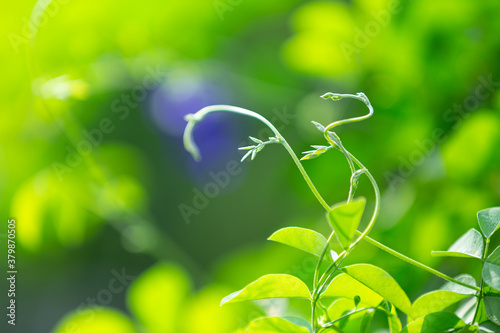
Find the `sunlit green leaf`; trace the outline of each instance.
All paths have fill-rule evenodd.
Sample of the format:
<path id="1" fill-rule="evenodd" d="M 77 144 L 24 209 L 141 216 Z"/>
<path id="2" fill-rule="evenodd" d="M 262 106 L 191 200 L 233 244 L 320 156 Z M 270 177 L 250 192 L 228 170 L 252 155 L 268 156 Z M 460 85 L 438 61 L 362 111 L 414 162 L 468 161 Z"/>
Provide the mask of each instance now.
<path id="1" fill-rule="evenodd" d="M 364 305 L 369 306 L 375 307 L 383 301 L 383 297 L 378 294 L 366 286 L 362 283 L 350 276 L 345 273 L 341 273 L 334 278 L 330 284 L 327 289 L 322 295 L 322 297 L 341 297 L 347 299 L 354 300 L 355 296 L 360 296 L 360 303 Z"/>
<path id="2" fill-rule="evenodd" d="M 453 313 L 445 312 L 436 312 L 427 315 L 416 320 L 407 325 L 400 333 L 433 333 L 442 332 L 451 329 L 464 327 L 465 323 Z"/>
<path id="3" fill-rule="evenodd" d="M 438 256 L 461 257 L 476 258 L 481 259 L 483 254 L 483 250 L 484 244 L 483 238 L 480 232 L 475 229 L 470 229 L 454 243 L 452 245 L 447 251 L 432 251 L 432 256 Z"/>
<path id="4" fill-rule="evenodd" d="M 466 326 L 457 331 L 457 333 L 469 333 L 478 332 L 478 328 L 476 326 L 470 325 L 466 325 Z"/>
<path id="5" fill-rule="evenodd" d="M 439 289 L 444 290 L 451 291 L 457 293 L 467 295 L 473 295 L 477 292 L 473 289 L 471 289 L 461 285 L 451 282 L 447 282 Z M 475 278 L 470 275 L 466 274 L 462 274 L 455 277 L 455 280 L 465 283 L 469 285 L 477 287 L 477 283 L 475 279 Z"/>
<path id="6" fill-rule="evenodd" d="M 301 280 L 294 276 L 286 274 L 270 274 L 264 276 L 253 282 L 241 290 L 227 296 L 221 301 L 221 305 L 240 301 L 265 299 L 274 298 L 301 298 L 310 299 L 310 293 L 308 288 Z"/>
<path id="7" fill-rule="evenodd" d="M 480 228 L 483 234 L 486 238 L 490 238 L 493 233 L 500 228 L 500 207 L 487 208 L 489 209 L 482 210 L 477 213 L 477 216 Z"/>
<path id="8" fill-rule="evenodd" d="M 277 317 L 267 317 L 265 318 L 260 318 L 255 320 L 250 323 L 245 332 L 248 333 L 309 333 L 308 329 L 294 324 L 284 319 Z"/>
<path id="9" fill-rule="evenodd" d="M 414 320 L 427 315 L 431 313 L 443 311 L 450 306 L 470 296 L 449 291 L 445 290 L 437 290 L 425 294 L 421 296 L 413 303 L 411 312 L 408 316 Z"/>
<path id="10" fill-rule="evenodd" d="M 406 314 L 410 313 L 411 309 L 411 303 L 407 295 L 395 280 L 386 272 L 380 268 L 369 264 L 354 264 L 356 265 L 347 266 L 342 269 L 347 274 L 361 283 L 391 303 Z"/>
<path id="11" fill-rule="evenodd" d="M 500 290 L 500 245 L 489 255 L 484 264 L 482 273 L 483 275 L 483 280 L 491 287 L 495 289 Z"/>
<path id="12" fill-rule="evenodd" d="M 365 206 L 366 202 L 365 198 L 361 197 L 354 200 L 348 203 L 344 202 L 334 205 L 328 213 L 328 218 L 338 240 L 344 249 L 347 249 L 351 243 L 361 219 Z"/>
<path id="13" fill-rule="evenodd" d="M 500 297 L 494 297 L 486 296 L 484 299 L 484 303 L 487 316 L 489 320 L 498 325 L 500 325 Z"/>
<path id="14" fill-rule="evenodd" d="M 327 245 L 327 239 L 321 234 L 313 230 L 297 227 L 288 227 L 279 230 L 272 234 L 268 239 L 269 240 L 277 242 L 294 247 L 301 250 L 308 252 L 317 256 L 320 256 Z M 329 256 L 327 255 L 324 257 L 329 260 L 330 260 Z"/>

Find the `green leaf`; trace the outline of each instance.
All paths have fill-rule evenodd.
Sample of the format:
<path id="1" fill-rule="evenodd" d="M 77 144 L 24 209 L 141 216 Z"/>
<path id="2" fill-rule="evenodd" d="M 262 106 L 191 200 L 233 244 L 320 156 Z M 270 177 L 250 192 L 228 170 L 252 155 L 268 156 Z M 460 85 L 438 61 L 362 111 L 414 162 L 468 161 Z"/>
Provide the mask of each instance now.
<path id="1" fill-rule="evenodd" d="M 483 238 L 480 232 L 475 229 L 471 229 L 462 236 L 446 251 L 432 251 L 432 255 L 435 256 L 463 257 L 474 258 L 482 259 L 484 244 Z"/>
<path id="2" fill-rule="evenodd" d="M 312 254 L 317 256 L 321 256 L 324 248 L 328 245 L 327 240 L 323 235 L 313 230 L 297 227 L 288 227 L 279 230 L 272 234 L 268 239 L 269 240 L 288 245 Z M 329 260 L 330 260 L 329 256 L 327 255 L 324 257 Z"/>
<path id="3" fill-rule="evenodd" d="M 391 303 L 390 304 L 387 300 L 383 300 L 379 306 L 378 308 L 382 310 L 386 315 L 387 316 L 390 333 L 400 333 L 402 329 L 402 325 L 400 320 L 397 314 L 395 307 L 393 307 Z"/>
<path id="4" fill-rule="evenodd" d="M 240 301 L 265 299 L 274 298 L 301 298 L 310 299 L 311 297 L 309 290 L 305 284 L 301 280 L 294 276 L 286 274 L 270 274 L 264 276 L 253 282 L 241 290 L 226 296 L 221 302 L 221 306 L 227 303 L 232 303 Z"/>
<path id="5" fill-rule="evenodd" d="M 245 331 L 247 333 L 309 333 L 308 329 L 294 324 L 284 319 L 277 317 L 267 317 L 265 318 L 260 318 L 255 320 L 250 323 Z"/>
<path id="6" fill-rule="evenodd" d="M 366 309 L 364 316 L 363 316 L 360 328 L 360 333 L 368 333 L 369 331 L 370 326 L 375 313 L 374 309 L 368 309 L 367 311 Z"/>
<path id="7" fill-rule="evenodd" d="M 489 320 L 498 325 L 500 325 L 500 297 L 494 297 L 486 296 L 484 299 L 484 303 L 487 316 Z"/>
<path id="8" fill-rule="evenodd" d="M 326 290 L 321 296 L 324 297 L 339 297 L 351 300 L 354 300 L 358 295 L 360 298 L 360 303 L 363 305 L 375 307 L 379 305 L 383 301 L 383 297 L 378 294 L 360 282 L 345 273 L 341 273 L 334 278 Z"/>
<path id="9" fill-rule="evenodd" d="M 314 124 L 316 126 L 319 131 L 323 132 L 325 131 L 325 127 L 319 123 L 314 121 L 311 121 L 313 125 Z"/>
<path id="10" fill-rule="evenodd" d="M 362 197 L 354 200 L 348 203 L 344 202 L 334 205 L 328 213 L 327 215 L 330 223 L 340 244 L 346 250 L 350 245 L 358 227 L 366 204 L 366 199 Z"/>
<path id="11" fill-rule="evenodd" d="M 445 331 L 451 329 L 456 329 L 465 326 L 465 323 L 459 318 L 455 314 L 447 312 L 436 312 L 427 315 L 416 320 L 407 325 L 400 333 L 433 333 Z"/>
<path id="12" fill-rule="evenodd" d="M 478 328 L 476 326 L 470 325 L 466 325 L 466 326 L 460 329 L 457 333 L 469 333 L 478 332 Z"/>
<path id="13" fill-rule="evenodd" d="M 409 315 L 409 317 L 413 320 L 409 320 L 410 322 L 414 320 L 435 312 L 439 312 L 444 310 L 450 306 L 470 296 L 449 291 L 445 290 L 437 290 L 425 294 L 421 296 L 416 300 L 412 306 L 412 309 Z"/>
<path id="14" fill-rule="evenodd" d="M 500 245 L 489 255 L 484 264 L 482 273 L 484 281 L 491 287 L 497 290 L 500 290 Z"/>
<path id="15" fill-rule="evenodd" d="M 480 228 L 483 234 L 486 238 L 490 238 L 494 233 L 494 232 L 500 228 L 500 207 L 487 208 L 489 209 L 482 210 L 477 213 L 477 216 Z"/>
<path id="16" fill-rule="evenodd" d="M 444 290 L 446 290 L 461 294 L 468 295 L 473 295 L 477 292 L 475 290 L 452 282 L 447 282 L 439 289 Z M 456 278 L 454 279 L 472 286 L 477 287 L 477 284 L 475 278 L 470 275 L 466 274 L 462 274 L 455 277 Z"/>
<path id="17" fill-rule="evenodd" d="M 411 309 L 411 303 L 406 294 L 396 281 L 386 272 L 380 268 L 369 264 L 354 264 L 356 265 L 347 266 L 342 269 L 347 274 L 367 287 L 391 303 L 406 314 L 410 313 Z"/>

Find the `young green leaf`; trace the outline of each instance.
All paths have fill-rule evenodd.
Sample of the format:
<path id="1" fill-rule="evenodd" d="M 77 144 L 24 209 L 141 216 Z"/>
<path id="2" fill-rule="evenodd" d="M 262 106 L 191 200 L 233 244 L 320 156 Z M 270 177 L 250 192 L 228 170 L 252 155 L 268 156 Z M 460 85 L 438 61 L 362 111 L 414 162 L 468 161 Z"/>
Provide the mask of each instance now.
<path id="1" fill-rule="evenodd" d="M 450 306 L 470 296 L 449 291 L 445 290 L 437 290 L 425 294 L 419 297 L 414 303 L 412 307 L 411 311 L 409 315 L 409 322 L 418 319 L 431 313 L 443 311 Z"/>
<path id="2" fill-rule="evenodd" d="M 319 256 L 322 254 L 323 250 L 327 245 L 327 239 L 321 234 L 313 230 L 297 227 L 289 227 L 278 230 L 267 239 L 273 241 L 294 247 L 301 250 L 308 252 L 314 255 Z M 325 256 L 326 259 L 330 260 L 329 256 Z"/>
<path id="3" fill-rule="evenodd" d="M 354 264 L 356 265 L 347 266 L 341 269 L 346 273 L 391 303 L 406 314 L 409 314 L 411 310 L 411 303 L 407 295 L 395 280 L 386 272 L 380 268 L 369 264 Z"/>
<path id="4" fill-rule="evenodd" d="M 387 300 L 384 300 L 379 304 L 378 309 L 382 310 L 386 315 L 387 317 L 389 328 L 390 333 L 400 333 L 402 329 L 402 325 L 397 313 L 396 309 Z"/>
<path id="5" fill-rule="evenodd" d="M 319 123 L 314 121 L 311 121 L 313 125 L 314 124 L 316 126 L 319 131 L 323 132 L 325 131 L 325 127 Z"/>
<path id="6" fill-rule="evenodd" d="M 489 255 L 484 264 L 482 273 L 484 281 L 491 287 L 495 289 L 500 291 L 500 245 Z"/>
<path id="7" fill-rule="evenodd" d="M 494 233 L 494 232 L 500 228 L 500 207 L 487 208 L 489 209 L 482 210 L 477 213 L 477 216 L 480 228 L 483 234 L 486 238 L 490 238 Z"/>
<path id="8" fill-rule="evenodd" d="M 267 317 L 263 318 L 259 318 L 251 322 L 248 326 L 245 331 L 247 333 L 309 333 L 309 330 L 303 327 L 298 326 L 287 320 L 277 317 Z"/>
<path id="9" fill-rule="evenodd" d="M 498 325 L 500 325 L 500 297 L 494 297 L 486 296 L 484 299 L 485 310 L 489 320 Z"/>
<path id="10" fill-rule="evenodd" d="M 477 292 L 473 289 L 471 289 L 461 285 L 451 282 L 447 282 L 439 289 L 444 290 L 451 291 L 457 293 L 467 295 L 473 295 Z M 470 275 L 466 274 L 457 275 L 454 279 L 472 286 L 477 287 L 477 283 L 475 279 L 475 278 Z"/>
<path id="11" fill-rule="evenodd" d="M 351 244 L 362 217 L 366 202 L 365 198 L 361 197 L 348 203 L 344 202 L 334 205 L 328 213 L 327 215 L 330 223 L 341 246 L 346 250 Z"/>
<path id="12" fill-rule="evenodd" d="M 436 312 L 427 315 L 416 320 L 407 325 L 400 333 L 433 333 L 446 331 L 452 329 L 457 329 L 465 326 L 465 323 L 458 317 L 455 314 L 447 312 Z"/>
<path id="13" fill-rule="evenodd" d="M 435 256 L 463 257 L 472 258 L 482 259 L 484 244 L 483 238 L 480 232 L 475 229 L 470 229 L 454 243 L 452 245 L 447 251 L 432 251 L 432 255 Z"/>
<path id="14" fill-rule="evenodd" d="M 221 306 L 227 303 L 232 303 L 240 301 L 265 299 L 274 298 L 301 298 L 310 299 L 310 293 L 308 288 L 301 280 L 294 276 L 285 274 L 270 274 L 262 277 L 248 285 L 241 290 L 226 296 L 221 302 Z"/>
<path id="15" fill-rule="evenodd" d="M 369 329 L 373 318 L 375 313 L 374 309 L 370 309 L 366 310 L 362 320 L 361 323 L 360 329 L 360 333 L 368 333 L 370 332 Z"/>

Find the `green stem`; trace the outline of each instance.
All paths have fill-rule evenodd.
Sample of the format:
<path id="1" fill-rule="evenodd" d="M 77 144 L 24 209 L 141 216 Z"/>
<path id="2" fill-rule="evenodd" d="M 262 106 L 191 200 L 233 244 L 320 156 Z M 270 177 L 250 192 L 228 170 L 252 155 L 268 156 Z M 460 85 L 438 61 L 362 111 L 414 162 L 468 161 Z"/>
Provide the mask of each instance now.
<path id="1" fill-rule="evenodd" d="M 322 328 L 331 328 L 337 322 L 354 314 L 362 312 L 369 310 L 374 310 L 377 308 L 371 307 L 367 307 L 365 308 L 361 308 L 354 311 L 352 311 L 334 320 L 324 324 L 323 326 L 322 324 Z"/>
<path id="2" fill-rule="evenodd" d="M 476 321 L 479 313 L 479 309 L 483 296 L 484 279 L 481 277 L 481 281 L 479 291 L 477 295 L 477 301 L 473 319 L 471 324 L 473 325 Z M 480 271 L 483 271 L 485 261 L 486 261 L 487 256 L 490 242 L 490 238 L 486 238 L 484 250 L 482 256 L 482 270 Z"/>
<path id="3" fill-rule="evenodd" d="M 194 114 L 186 115 L 186 120 L 189 120 L 184 133 L 184 144 L 186 148 L 193 156 L 196 161 L 201 159 L 198 148 L 194 142 L 192 134 L 195 125 L 203 119 L 207 114 L 220 111 L 236 113 L 254 118 L 261 121 L 272 130 L 276 137 L 282 144 L 288 152 L 296 165 L 313 194 L 325 210 L 329 211 L 329 206 L 320 194 L 311 180 L 297 156 L 286 140 L 272 123 L 258 113 L 243 108 L 227 105 L 214 105 L 203 108 Z"/>
<path id="4" fill-rule="evenodd" d="M 480 288 L 468 284 L 460 281 L 448 276 L 447 275 L 436 270 L 419 262 L 400 253 L 373 239 L 368 236 L 362 238 L 371 244 L 392 255 L 415 266 L 420 268 L 447 281 L 455 283 L 480 292 Z M 362 234 L 358 231 L 357 232 L 358 234 Z"/>

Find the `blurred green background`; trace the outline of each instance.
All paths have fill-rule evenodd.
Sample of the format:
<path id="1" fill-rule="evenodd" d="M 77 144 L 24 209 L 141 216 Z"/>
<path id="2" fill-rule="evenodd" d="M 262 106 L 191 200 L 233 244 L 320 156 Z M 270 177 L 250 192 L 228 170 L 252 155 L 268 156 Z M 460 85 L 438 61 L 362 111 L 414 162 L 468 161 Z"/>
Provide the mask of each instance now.
<path id="1" fill-rule="evenodd" d="M 233 104 L 257 111 L 274 122 L 298 154 L 312 144 L 323 144 L 322 136 L 309 121 L 324 123 L 365 112 L 364 105 L 355 101 L 327 102 L 318 97 L 328 91 L 344 93 L 364 92 L 374 105 L 375 115 L 367 121 L 338 129 L 344 145 L 368 167 L 379 183 L 383 196 L 381 214 L 372 236 L 401 252 L 454 276 L 465 271 L 477 275 L 479 267 L 469 260 L 431 258 L 430 250 L 445 249 L 459 236 L 477 225 L 476 212 L 500 203 L 500 8 L 497 0 L 470 1 L 458 0 L 247 1 L 243 0 L 177 1 L 54 0 L 9 2 L 0 15 L 2 33 L 0 114 L 0 187 L 2 220 L 17 219 L 17 332 L 232 332 L 264 313 L 307 313 L 307 304 L 276 302 L 219 306 L 220 299 L 266 273 L 291 273 L 310 283 L 315 260 L 293 249 L 266 242 L 266 238 L 277 228 L 294 225 L 329 232 L 323 212 L 283 148 L 268 146 L 254 161 L 235 164 L 242 157 L 237 148 L 248 143 L 248 134 L 265 140 L 267 133 L 259 122 L 228 114 L 212 115 L 194 131 L 204 160 L 196 164 L 182 147 L 183 117 L 209 104 Z M 377 264 L 391 273 L 413 299 L 443 282 L 363 243 L 349 260 Z M 304 165 L 330 205 L 347 198 L 349 171 L 342 154 L 332 152 Z M 364 178 L 357 193 L 366 197 L 373 208 L 373 194 Z M 7 223 L 0 230 L 1 251 L 6 250 Z M 2 295 L 8 287 L 2 278 Z M 9 301 L 2 296 L 1 308 Z"/>

